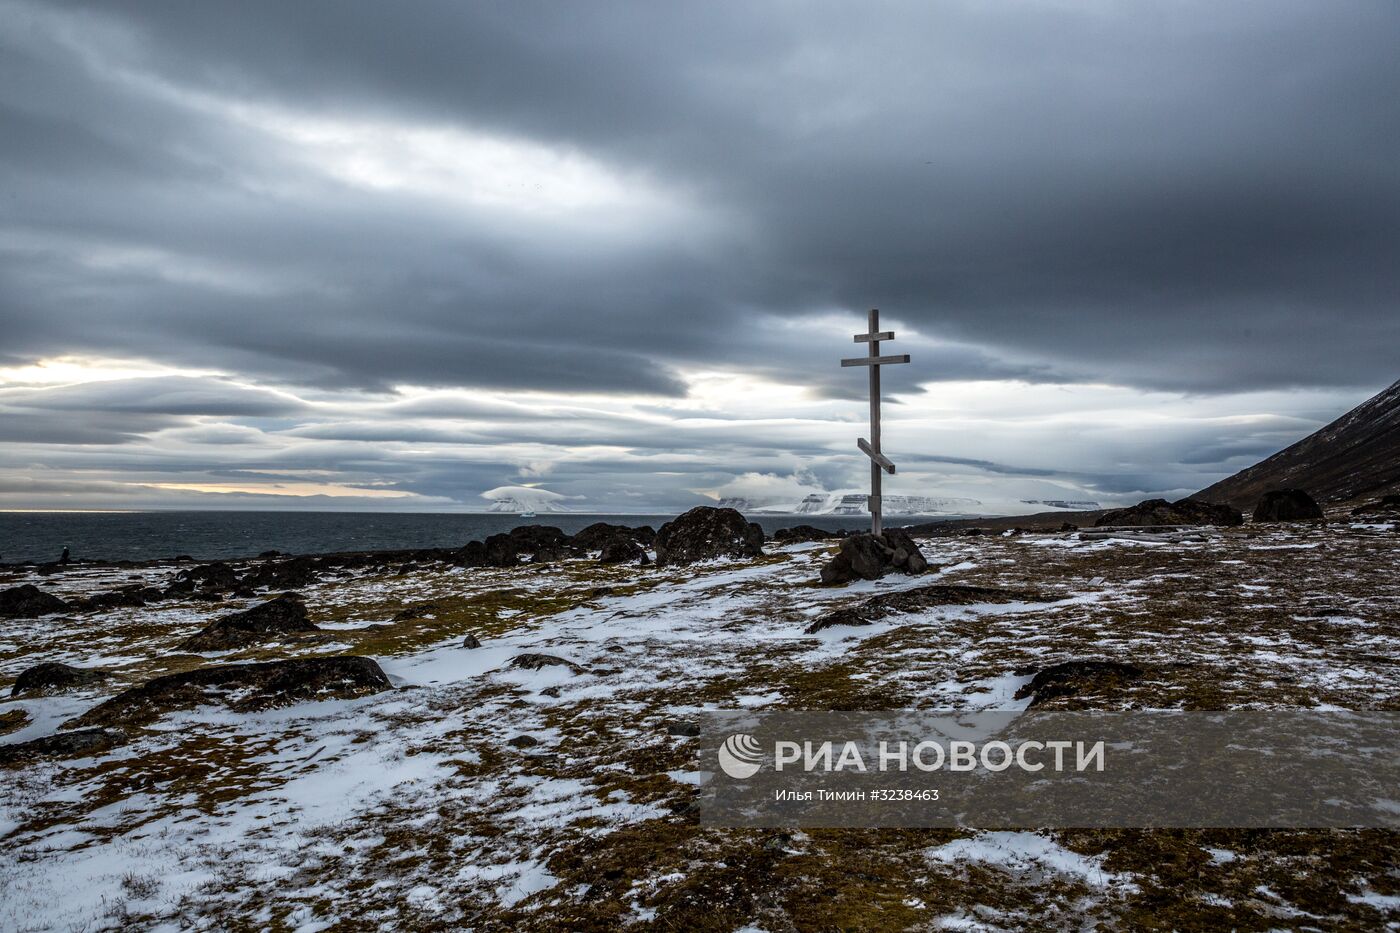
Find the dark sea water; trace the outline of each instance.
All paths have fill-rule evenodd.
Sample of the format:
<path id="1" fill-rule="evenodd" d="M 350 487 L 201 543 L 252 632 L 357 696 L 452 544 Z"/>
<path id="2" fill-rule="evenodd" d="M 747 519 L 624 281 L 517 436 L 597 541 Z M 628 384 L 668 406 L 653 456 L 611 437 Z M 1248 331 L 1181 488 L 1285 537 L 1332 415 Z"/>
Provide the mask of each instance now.
<path id="1" fill-rule="evenodd" d="M 453 547 L 525 524 L 553 525 L 570 534 L 598 521 L 657 528 L 675 515 L 623 515 L 555 513 L 524 519 L 514 514 L 201 511 L 150 511 L 142 512 L 0 512 L 0 562 L 56 560 L 66 546 L 74 559 L 142 560 L 187 555 L 200 559 L 248 557 L 270 549 L 296 554 L 385 549 Z M 867 517 L 783 516 L 751 516 L 768 532 L 803 523 L 830 529 L 858 529 L 868 527 Z"/>

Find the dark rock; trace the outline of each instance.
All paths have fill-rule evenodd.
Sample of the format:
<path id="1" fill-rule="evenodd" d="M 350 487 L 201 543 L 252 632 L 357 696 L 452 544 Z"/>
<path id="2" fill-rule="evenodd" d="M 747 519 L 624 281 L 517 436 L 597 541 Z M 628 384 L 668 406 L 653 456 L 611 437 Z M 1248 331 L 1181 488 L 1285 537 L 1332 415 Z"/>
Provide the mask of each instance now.
<path id="1" fill-rule="evenodd" d="M 517 542 L 523 550 L 532 552 L 542 548 L 552 548 L 566 546 L 569 542 L 569 537 L 559 527 L 542 525 L 529 525 L 515 527 L 508 533 L 508 537 Z"/>
<path id="2" fill-rule="evenodd" d="M 127 737 L 120 731 L 102 728 L 91 728 L 67 732 L 62 732 L 25 742 L 0 746 L 0 766 L 14 766 L 45 758 L 98 754 L 127 743 Z"/>
<path id="3" fill-rule="evenodd" d="M 1323 511 L 1308 493 L 1299 489 L 1280 489 L 1266 492 L 1257 504 L 1252 517 L 1255 522 L 1283 522 L 1315 520 L 1324 518 Z"/>
<path id="4" fill-rule="evenodd" d="M 473 547 L 474 541 L 459 552 L 468 565 L 503 567 L 515 567 L 527 558 L 537 563 L 555 562 L 575 555 L 569 547 L 569 538 L 558 527 L 537 525 L 516 527 L 509 532 L 489 536 L 480 548 Z"/>
<path id="5" fill-rule="evenodd" d="M 530 563 L 539 564 L 546 564 L 557 563 L 577 556 L 575 551 L 565 545 L 556 545 L 554 546 L 541 546 L 535 549 L 529 559 Z"/>
<path id="6" fill-rule="evenodd" d="M 157 588 L 139 585 L 129 585 L 116 590 L 70 600 L 70 608 L 75 611 L 95 612 L 121 608 L 137 608 L 145 606 L 149 602 L 158 601 L 165 598 L 165 593 Z"/>
<path id="7" fill-rule="evenodd" d="M 1400 495 L 1387 495 L 1374 502 L 1364 504 L 1351 510 L 1351 515 L 1360 516 L 1375 514 L 1385 516 L 1389 515 L 1400 514 Z"/>
<path id="8" fill-rule="evenodd" d="M 584 551 L 599 551 L 616 539 L 630 540 L 642 546 L 648 546 L 654 541 L 656 533 L 649 525 L 636 528 L 602 522 L 597 522 L 574 534 L 570 540 L 572 546 Z"/>
<path id="9" fill-rule="evenodd" d="M 110 676 L 109 672 L 97 669 L 83 669 L 56 662 L 46 662 L 29 668 L 20 673 L 12 689 L 12 696 L 50 694 L 99 683 Z"/>
<path id="10" fill-rule="evenodd" d="M 321 631 L 309 620 L 305 604 L 295 594 L 283 594 L 257 606 L 216 619 L 200 632 L 181 643 L 177 648 L 184 651 L 213 651 L 235 649 L 274 640 L 282 636 Z"/>
<path id="11" fill-rule="evenodd" d="M 487 555 L 485 546 L 483 542 L 474 540 L 469 542 L 452 554 L 452 561 L 461 566 L 474 567 L 487 566 Z"/>
<path id="12" fill-rule="evenodd" d="M 20 586 L 0 591 L 0 616 L 11 618 L 34 618 L 54 613 L 69 611 L 70 607 L 67 602 L 30 584 L 25 584 Z"/>
<path id="13" fill-rule="evenodd" d="M 394 615 L 392 621 L 396 622 L 423 619 L 429 614 L 434 613 L 439 609 L 438 604 L 431 602 L 423 602 L 406 607 Z"/>
<path id="14" fill-rule="evenodd" d="M 658 566 L 684 565 L 708 559 L 757 557 L 763 554 L 764 535 L 760 526 L 747 520 L 735 509 L 698 506 L 662 526 L 655 540 L 656 560 Z"/>
<path id="15" fill-rule="evenodd" d="M 206 705 L 222 706 L 237 712 L 253 711 L 308 701 L 359 697 L 391 689 L 388 678 L 376 662 L 366 657 L 338 656 L 291 659 L 260 663 L 213 666 L 159 677 L 123 692 L 65 724 L 71 726 L 115 726 L 147 724 L 170 712 Z"/>
<path id="16" fill-rule="evenodd" d="M 259 553 L 258 557 L 263 559 L 270 558 L 281 557 L 283 552 L 273 549 L 271 550 L 267 550 Z"/>
<path id="17" fill-rule="evenodd" d="M 692 720 L 667 720 L 663 725 L 667 734 L 672 736 L 691 737 L 698 737 L 701 733 L 700 724 Z"/>
<path id="18" fill-rule="evenodd" d="M 578 674 L 586 673 L 585 668 L 575 663 L 556 656 L 539 653 L 527 653 L 515 657 L 511 663 L 512 667 L 529 670 L 539 670 L 547 666 L 563 666 Z"/>
<path id="19" fill-rule="evenodd" d="M 256 590 L 261 589 L 282 591 L 299 589 L 315 582 L 319 577 L 317 562 L 308 557 L 297 557 L 287 560 L 266 562 L 247 572 L 241 580 L 242 586 Z"/>
<path id="20" fill-rule="evenodd" d="M 606 564 L 615 564 L 639 562 L 647 558 L 646 552 L 633 540 L 626 538 L 616 538 L 606 544 L 600 553 L 599 562 Z"/>
<path id="21" fill-rule="evenodd" d="M 894 571 L 918 576 L 929 568 L 926 559 L 911 536 L 902 529 L 886 529 L 879 537 L 866 533 L 850 535 L 842 540 L 839 551 L 821 571 L 821 582 L 826 585 L 843 585 L 858 579 L 875 580 Z"/>
<path id="22" fill-rule="evenodd" d="M 1033 708 L 1057 698 L 1073 698 L 1088 694 L 1098 694 L 1115 689 L 1144 675 L 1144 670 L 1130 663 L 1102 660 L 1071 660 L 1037 670 L 1033 667 L 1020 669 L 1014 672 L 1021 677 L 1034 672 L 1034 678 L 1014 694 L 1016 699 L 1032 698 L 1029 706 Z"/>
<path id="23" fill-rule="evenodd" d="M 1108 511 L 1095 522 L 1095 527 L 1189 525 L 1236 526 L 1243 524 L 1243 515 L 1239 510 L 1226 504 L 1213 503 L 1187 498 L 1171 503 L 1164 499 L 1145 500 L 1132 507 Z"/>
<path id="24" fill-rule="evenodd" d="M 506 744 L 519 749 L 534 747 L 540 744 L 537 739 L 529 735 L 522 734 L 507 740 Z"/>
<path id="25" fill-rule="evenodd" d="M 227 564 L 222 562 L 215 562 L 181 570 L 177 575 L 171 588 L 178 591 L 189 592 L 198 591 L 222 593 L 235 589 L 239 584 L 238 574 Z"/>
<path id="26" fill-rule="evenodd" d="M 846 537 L 847 532 L 843 530 L 831 530 L 821 529 L 814 526 L 804 524 L 780 529 L 773 533 L 773 539 L 776 543 L 787 544 L 815 542 Z"/>
<path id="27" fill-rule="evenodd" d="M 481 647 L 481 642 L 474 634 L 468 633 L 465 637 L 461 647 L 467 649 L 476 649 Z"/>
<path id="28" fill-rule="evenodd" d="M 1078 526 L 1069 522 L 1065 522 L 1060 525 L 1059 532 L 1062 533 L 1074 532 L 1079 530 Z"/>
<path id="29" fill-rule="evenodd" d="M 853 606 L 844 606 L 822 615 L 805 630 L 807 634 L 814 634 L 827 628 L 840 625 L 853 626 L 869 625 L 890 615 L 915 612 L 938 606 L 1025 601 L 1030 602 L 1041 601 L 1041 597 L 1035 593 L 999 588 L 964 585 L 934 584 L 913 589 L 875 595 Z"/>

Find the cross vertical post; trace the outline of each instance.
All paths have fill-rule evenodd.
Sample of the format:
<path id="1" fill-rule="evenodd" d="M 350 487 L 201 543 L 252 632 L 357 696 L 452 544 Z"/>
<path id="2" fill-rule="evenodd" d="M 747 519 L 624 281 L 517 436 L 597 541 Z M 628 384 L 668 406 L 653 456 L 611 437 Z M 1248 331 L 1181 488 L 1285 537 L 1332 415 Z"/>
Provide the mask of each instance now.
<path id="1" fill-rule="evenodd" d="M 869 368 L 870 442 L 872 450 L 876 453 L 881 452 L 880 419 L 880 366 L 872 364 Z M 871 495 L 869 505 L 872 523 L 872 534 L 878 536 L 882 531 L 882 473 L 880 465 L 872 459 L 870 466 L 871 480 Z M 873 335 L 868 345 L 868 356 L 874 358 L 879 356 L 879 309 L 871 309 L 868 313 L 868 332 Z"/>
<path id="2" fill-rule="evenodd" d="M 896 472 L 895 465 L 881 452 L 880 399 L 881 388 L 880 366 L 907 363 L 910 358 L 907 354 L 880 357 L 880 342 L 894 339 L 894 332 L 880 332 L 879 327 L 879 309 L 871 309 L 868 314 L 868 333 L 854 335 L 855 342 L 869 344 L 866 357 L 848 358 L 841 361 L 842 366 L 869 366 L 870 440 L 858 439 L 857 447 L 871 459 L 871 492 L 868 498 L 868 507 L 872 517 L 872 534 L 879 536 L 882 532 L 882 470 L 892 474 Z"/>

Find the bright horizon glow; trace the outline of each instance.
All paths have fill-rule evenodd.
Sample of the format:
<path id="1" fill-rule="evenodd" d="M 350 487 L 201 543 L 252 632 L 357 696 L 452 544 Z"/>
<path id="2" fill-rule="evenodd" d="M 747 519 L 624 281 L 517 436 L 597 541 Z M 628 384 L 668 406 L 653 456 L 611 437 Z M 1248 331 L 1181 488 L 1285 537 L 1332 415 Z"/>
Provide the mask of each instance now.
<path id="1" fill-rule="evenodd" d="M 368 397 L 355 393 L 236 382 L 201 371 L 120 359 L 69 356 L 0 370 L 0 414 L 49 416 L 45 400 L 71 387 L 142 378 L 150 385 L 124 386 L 129 434 L 97 444 L 10 446 L 29 464 L 62 452 L 49 467 L 0 466 L 0 507 L 29 511 L 115 511 L 205 507 L 267 509 L 272 499 L 294 507 L 325 497 L 355 509 L 473 512 L 513 488 L 587 513 L 663 513 L 729 495 L 766 504 L 864 488 L 866 464 L 854 446 L 867 417 L 865 400 L 825 398 L 761 375 L 715 368 L 679 371 L 689 390 L 684 398 L 412 387 Z M 1266 413 L 1312 407 L 1344 409 L 1354 402 L 1319 393 L 1259 392 L 1204 398 L 1096 383 L 1035 384 L 1021 380 L 964 380 L 924 384 L 885 408 L 885 446 L 901 467 L 888 494 L 977 499 L 1003 513 L 1024 498 L 1072 498 L 1119 504 L 1153 494 L 1184 495 L 1214 481 L 1183 463 L 1179 481 L 1166 487 L 1104 489 L 1096 476 L 1107 463 L 1124 474 L 1161 468 L 1160 458 L 1201 436 L 1233 437 L 1242 430 L 1270 439 L 1260 444 L 1281 447 L 1316 428 L 1316 422 Z M 103 393 L 56 395 L 63 417 L 91 418 L 98 429 L 124 424 L 102 414 Z M 218 412 L 228 392 L 233 399 L 287 399 L 287 414 L 198 414 L 200 404 Z M 143 413 L 166 397 L 189 410 L 180 416 Z M 414 479 L 423 468 L 446 478 L 436 488 Z M 155 476 L 143 465 L 148 460 L 165 464 Z M 1065 441 L 1092 437 L 1092 446 Z M 1255 459 L 1246 452 L 1236 469 Z"/>

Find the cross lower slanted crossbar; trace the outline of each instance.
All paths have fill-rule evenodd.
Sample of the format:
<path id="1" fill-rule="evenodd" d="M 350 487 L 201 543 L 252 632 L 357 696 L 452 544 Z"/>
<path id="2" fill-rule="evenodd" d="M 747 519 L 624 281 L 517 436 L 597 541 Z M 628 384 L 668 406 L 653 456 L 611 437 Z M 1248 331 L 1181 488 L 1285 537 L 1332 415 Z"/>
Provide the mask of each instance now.
<path id="1" fill-rule="evenodd" d="M 859 438 L 857 442 L 858 448 L 864 452 L 869 458 L 890 474 L 894 474 L 897 470 L 893 462 L 892 462 L 880 452 L 873 450 L 867 439 Z"/>

